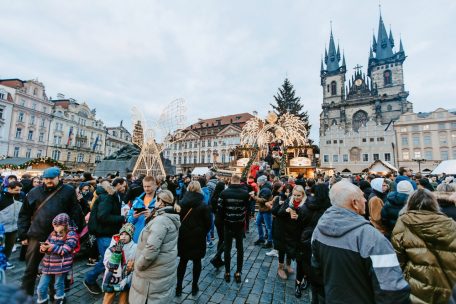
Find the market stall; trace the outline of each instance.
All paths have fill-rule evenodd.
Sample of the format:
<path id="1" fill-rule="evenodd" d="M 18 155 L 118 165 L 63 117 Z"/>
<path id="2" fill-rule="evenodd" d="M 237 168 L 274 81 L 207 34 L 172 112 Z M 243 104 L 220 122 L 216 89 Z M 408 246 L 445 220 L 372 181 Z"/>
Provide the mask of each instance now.
<path id="1" fill-rule="evenodd" d="M 26 173 L 32 176 L 41 176 L 44 170 L 50 167 L 56 166 L 63 170 L 67 169 L 63 164 L 49 157 L 43 157 L 31 159 L 29 158 L 22 158 L 18 157 L 16 158 L 8 158 L 0 160 L 0 173 L 3 175 L 9 175 L 13 174 L 19 176 L 19 177 Z"/>

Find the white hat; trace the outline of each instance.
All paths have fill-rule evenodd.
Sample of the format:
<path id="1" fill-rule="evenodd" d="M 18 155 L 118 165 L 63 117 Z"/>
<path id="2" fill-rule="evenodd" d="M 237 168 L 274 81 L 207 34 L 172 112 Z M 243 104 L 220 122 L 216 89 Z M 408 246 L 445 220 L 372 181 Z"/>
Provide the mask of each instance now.
<path id="1" fill-rule="evenodd" d="M 412 184 L 408 181 L 400 181 L 397 185 L 397 192 L 402 193 L 404 193 L 410 195 L 414 190 Z"/>

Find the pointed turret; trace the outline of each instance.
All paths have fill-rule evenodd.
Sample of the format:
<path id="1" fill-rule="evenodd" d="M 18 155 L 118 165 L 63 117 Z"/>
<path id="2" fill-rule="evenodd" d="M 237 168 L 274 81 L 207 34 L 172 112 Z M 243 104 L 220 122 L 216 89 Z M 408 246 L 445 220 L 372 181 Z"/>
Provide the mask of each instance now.
<path id="1" fill-rule="evenodd" d="M 325 58 L 324 61 L 326 65 L 328 62 L 328 55 L 326 47 L 325 48 Z"/>
<path id="2" fill-rule="evenodd" d="M 389 38 L 387 34 L 385 26 L 381 15 L 380 14 L 379 25 L 379 26 L 377 38 L 377 42 L 372 46 L 376 45 L 376 47 L 374 47 L 374 51 L 376 54 L 375 58 L 378 59 L 384 59 L 389 58 L 393 56 L 392 46 Z"/>
<path id="3" fill-rule="evenodd" d="M 376 50 L 377 46 L 377 43 L 375 35 L 373 33 L 373 36 L 372 49 Z"/>
<path id="4" fill-rule="evenodd" d="M 394 41 L 393 36 L 391 28 L 389 34 L 389 40 L 392 48 L 393 46 L 394 48 Z"/>
<path id="5" fill-rule="evenodd" d="M 322 59 L 321 57 L 321 73 L 325 72 L 324 71 L 323 57 Z"/>
<path id="6" fill-rule="evenodd" d="M 341 58 L 340 53 L 340 49 L 338 44 L 337 51 L 337 59 L 339 62 Z"/>
<path id="7" fill-rule="evenodd" d="M 340 59 L 337 58 L 338 56 L 335 46 L 332 30 L 331 28 L 330 40 L 329 45 L 328 55 L 327 53 L 328 59 L 326 63 L 327 65 L 327 71 L 330 72 L 335 71 L 339 69 L 339 63 Z"/>
<path id="8" fill-rule="evenodd" d="M 400 39 L 400 43 L 399 52 L 404 53 L 404 47 L 403 49 L 402 39 Z"/>
<path id="9" fill-rule="evenodd" d="M 371 49 L 370 47 L 369 60 L 373 58 L 374 58 L 373 55 L 372 47 Z"/>
<path id="10" fill-rule="evenodd" d="M 345 67 L 346 66 L 345 55 L 343 54 L 342 66 Z"/>

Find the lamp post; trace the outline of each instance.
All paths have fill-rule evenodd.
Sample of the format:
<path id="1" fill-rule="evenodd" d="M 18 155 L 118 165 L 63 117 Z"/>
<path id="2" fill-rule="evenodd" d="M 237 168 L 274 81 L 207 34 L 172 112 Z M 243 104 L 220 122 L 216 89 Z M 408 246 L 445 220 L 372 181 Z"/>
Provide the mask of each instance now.
<path id="1" fill-rule="evenodd" d="M 426 161 L 426 159 L 412 159 L 412 161 L 414 161 L 418 163 L 419 168 L 418 172 L 422 173 L 421 172 L 421 163 Z"/>

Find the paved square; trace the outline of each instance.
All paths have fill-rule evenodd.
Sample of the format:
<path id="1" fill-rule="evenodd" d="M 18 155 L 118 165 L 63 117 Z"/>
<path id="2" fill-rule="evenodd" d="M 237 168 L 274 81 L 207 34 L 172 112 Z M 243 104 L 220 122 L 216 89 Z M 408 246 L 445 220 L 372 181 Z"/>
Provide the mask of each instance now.
<path id="1" fill-rule="evenodd" d="M 301 299 L 294 298 L 294 275 L 286 281 L 282 281 L 277 275 L 278 261 L 276 257 L 269 257 L 264 254 L 269 250 L 252 244 L 257 238 L 256 227 L 252 226 L 250 232 L 244 241 L 244 248 L 245 254 L 244 259 L 243 282 L 238 285 L 232 278 L 232 283 L 225 283 L 223 266 L 217 271 L 209 262 L 215 251 L 215 247 L 209 248 L 202 263 L 203 267 L 199 283 L 200 292 L 195 298 L 191 294 L 191 286 L 192 266 L 190 261 L 184 280 L 182 296 L 174 299 L 174 303 L 310 303 L 309 289 L 305 290 Z M 86 266 L 86 259 L 75 261 L 74 272 L 74 278 L 75 282 L 71 290 L 67 295 L 67 304 L 82 303 L 87 304 L 102 303 L 102 295 L 95 296 L 89 293 L 82 283 L 85 274 L 92 267 Z M 17 267 L 7 271 L 7 281 L 19 285 L 26 263 L 18 261 L 19 249 L 13 255 L 11 261 Z M 232 258 L 232 275 L 235 273 L 236 259 Z M 235 254 L 234 248 L 231 254 Z"/>

